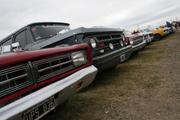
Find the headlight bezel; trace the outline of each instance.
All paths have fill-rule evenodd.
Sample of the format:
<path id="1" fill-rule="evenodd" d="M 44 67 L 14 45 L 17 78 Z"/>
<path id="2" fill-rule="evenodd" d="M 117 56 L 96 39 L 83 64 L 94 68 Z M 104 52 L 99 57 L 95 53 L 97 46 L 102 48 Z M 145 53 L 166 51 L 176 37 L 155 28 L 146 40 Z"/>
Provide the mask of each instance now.
<path id="1" fill-rule="evenodd" d="M 81 50 L 81 51 L 72 52 L 71 55 L 72 60 L 74 67 L 78 67 L 84 65 L 88 63 L 88 58 L 87 54 L 85 50 Z"/>

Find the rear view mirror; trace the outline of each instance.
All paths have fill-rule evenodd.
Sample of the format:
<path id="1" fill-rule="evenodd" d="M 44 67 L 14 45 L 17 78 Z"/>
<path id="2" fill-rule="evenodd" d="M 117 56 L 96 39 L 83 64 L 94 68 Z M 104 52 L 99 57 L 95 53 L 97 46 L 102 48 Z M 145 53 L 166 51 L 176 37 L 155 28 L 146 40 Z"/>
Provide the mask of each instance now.
<path id="1" fill-rule="evenodd" d="M 15 42 L 17 43 L 12 43 L 11 47 L 12 45 L 12 48 L 16 48 L 20 46 L 19 42 Z"/>

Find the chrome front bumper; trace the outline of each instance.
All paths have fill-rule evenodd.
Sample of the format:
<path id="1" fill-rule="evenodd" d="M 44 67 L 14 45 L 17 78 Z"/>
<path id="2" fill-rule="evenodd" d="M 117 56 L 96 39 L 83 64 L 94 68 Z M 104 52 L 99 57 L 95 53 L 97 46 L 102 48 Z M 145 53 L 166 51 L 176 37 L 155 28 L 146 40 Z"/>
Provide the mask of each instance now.
<path id="1" fill-rule="evenodd" d="M 125 61 L 128 59 L 129 59 L 130 55 L 131 55 L 132 51 L 131 45 L 129 45 L 125 47 L 111 52 L 100 56 L 94 57 L 93 60 L 94 65 L 98 68 L 99 71 L 102 71 L 117 65 L 120 63 L 124 62 Z M 125 56 L 125 59 L 123 61 L 119 58 L 123 55 Z"/>
<path id="2" fill-rule="evenodd" d="M 89 67 L 83 69 L 71 75 L 52 84 L 26 96 L 11 103 L 1 108 L 0 109 L 0 120 L 4 120 L 8 119 L 15 120 L 21 120 L 22 118 L 23 112 L 39 104 L 45 100 L 49 98 L 58 94 L 58 97 L 55 98 L 56 107 L 57 106 L 62 103 L 78 91 L 88 86 L 94 79 L 97 73 L 97 68 L 93 66 L 89 66 Z"/>

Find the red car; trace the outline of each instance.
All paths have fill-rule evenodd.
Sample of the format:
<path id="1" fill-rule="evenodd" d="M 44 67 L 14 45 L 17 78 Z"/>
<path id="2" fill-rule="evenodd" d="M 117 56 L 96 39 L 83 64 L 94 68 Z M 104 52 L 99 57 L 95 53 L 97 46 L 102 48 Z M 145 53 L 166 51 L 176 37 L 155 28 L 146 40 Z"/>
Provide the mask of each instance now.
<path id="1" fill-rule="evenodd" d="M 0 120 L 9 119 L 26 120 L 30 120 L 39 119 L 52 110 L 57 106 L 62 103 L 74 94 L 83 88 L 89 85 L 94 79 L 98 70 L 92 65 L 92 56 L 90 48 L 85 44 L 80 44 L 72 46 L 59 48 L 61 47 L 38 50 L 34 51 L 18 52 L 6 54 L 0 56 Z"/>

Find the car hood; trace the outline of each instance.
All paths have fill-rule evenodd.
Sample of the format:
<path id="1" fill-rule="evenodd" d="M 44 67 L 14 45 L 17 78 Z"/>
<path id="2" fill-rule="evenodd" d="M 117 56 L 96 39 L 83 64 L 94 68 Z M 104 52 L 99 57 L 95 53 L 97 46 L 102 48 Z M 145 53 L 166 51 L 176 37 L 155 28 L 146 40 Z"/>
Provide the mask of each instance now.
<path id="1" fill-rule="evenodd" d="M 144 31 L 140 34 L 147 35 L 152 34 L 152 32 L 148 31 L 150 32 L 146 31 Z"/>
<path id="2" fill-rule="evenodd" d="M 30 48 L 31 50 L 35 50 L 40 49 L 52 44 L 65 39 L 69 37 L 74 36 L 80 34 L 96 33 L 111 32 L 123 32 L 119 29 L 109 28 L 87 28 L 82 27 L 72 30 L 69 31 L 65 33 L 59 34 L 51 38 L 47 39 L 45 39 L 35 42 L 29 46 L 27 47 Z"/>

